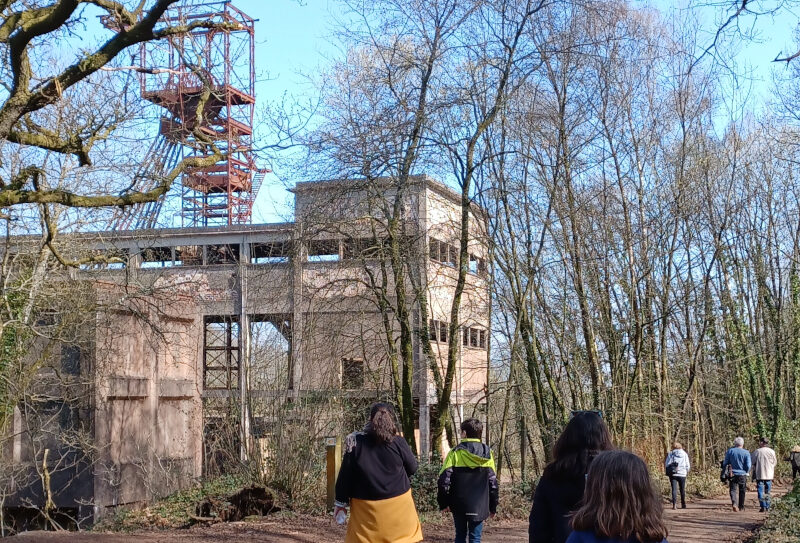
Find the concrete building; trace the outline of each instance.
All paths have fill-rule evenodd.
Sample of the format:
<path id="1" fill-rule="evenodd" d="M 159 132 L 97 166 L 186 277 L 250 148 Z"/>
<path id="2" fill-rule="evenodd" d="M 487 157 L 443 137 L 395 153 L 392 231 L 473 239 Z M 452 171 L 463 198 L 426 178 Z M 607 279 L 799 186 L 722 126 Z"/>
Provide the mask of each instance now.
<path id="1" fill-rule="evenodd" d="M 455 284 L 461 196 L 432 178 L 419 176 L 400 194 L 390 178 L 367 182 L 346 180 L 299 183 L 295 189 L 295 221 L 278 224 L 109 232 L 70 236 L 83 251 L 112 258 L 110 262 L 89 264 L 72 273 L 89 286 L 99 304 L 92 325 L 84 329 L 84 345 L 78 354 L 80 373 L 91 386 L 91 400 L 86 405 L 94 446 L 92 466 L 64 483 L 55 497 L 57 507 L 80 510 L 79 516 L 97 518 L 109 507 L 147 501 L 224 467 L 219 440 L 228 439 L 227 449 L 246 455 L 280 420 L 268 411 L 259 412 L 257 398 L 284 402 L 314 394 L 388 398 L 394 382 L 389 339 L 396 345 L 399 330 L 393 313 L 396 302 L 393 274 L 385 256 L 390 218 L 398 216 L 403 240 L 407 292 L 426 292 L 432 347 L 443 369 L 447 350 L 447 328 Z M 477 207 L 472 210 L 469 271 L 460 314 L 460 345 L 452 402 L 457 420 L 485 401 L 489 310 L 484 217 Z M 414 398 L 419 410 L 417 442 L 422 456 L 430 452 L 429 416 L 436 399 L 432 375 L 418 335 L 414 333 Z M 24 449 L 24 413 L 16 416 L 13 458 L 16 464 L 35 461 Z M 19 506 L 43 498 L 39 493 L 22 489 L 6 505 Z M 416 333 L 420 323 L 420 306 L 412 298 L 409 305 Z M 239 427 L 225 433 L 233 419 Z"/>

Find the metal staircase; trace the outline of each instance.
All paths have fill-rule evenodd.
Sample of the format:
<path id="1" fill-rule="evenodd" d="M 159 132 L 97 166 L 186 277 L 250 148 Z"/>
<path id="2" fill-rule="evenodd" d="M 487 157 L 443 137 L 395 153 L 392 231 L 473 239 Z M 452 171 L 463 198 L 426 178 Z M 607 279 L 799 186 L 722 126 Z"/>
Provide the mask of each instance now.
<path id="1" fill-rule="evenodd" d="M 163 182 L 165 177 L 180 161 L 182 149 L 179 143 L 166 137 L 160 133 L 153 142 L 134 176 L 132 187 L 141 192 L 153 190 Z M 114 230 L 129 230 L 155 228 L 165 197 L 163 196 L 154 201 L 130 206 L 116 211 L 110 222 L 110 228 Z"/>

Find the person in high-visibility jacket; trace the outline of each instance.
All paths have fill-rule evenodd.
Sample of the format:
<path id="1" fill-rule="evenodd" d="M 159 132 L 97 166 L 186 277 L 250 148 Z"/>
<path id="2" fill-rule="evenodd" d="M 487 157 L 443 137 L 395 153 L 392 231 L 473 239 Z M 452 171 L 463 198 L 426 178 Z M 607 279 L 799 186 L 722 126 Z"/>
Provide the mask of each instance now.
<path id="1" fill-rule="evenodd" d="M 452 513 L 455 527 L 455 543 L 474 543 L 480 543 L 484 520 L 495 515 L 498 503 L 498 482 L 496 477 L 494 460 L 489 446 L 481 442 L 483 426 L 479 419 L 469 418 L 461 424 L 461 443 L 448 453 L 439 475 L 437 497 L 439 508 L 443 511 Z"/>

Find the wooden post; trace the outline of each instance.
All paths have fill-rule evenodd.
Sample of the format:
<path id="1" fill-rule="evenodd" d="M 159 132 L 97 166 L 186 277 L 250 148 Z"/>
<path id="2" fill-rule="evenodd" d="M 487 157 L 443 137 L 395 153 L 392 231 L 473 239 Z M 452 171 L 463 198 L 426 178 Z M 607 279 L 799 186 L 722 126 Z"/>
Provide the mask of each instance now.
<path id="1" fill-rule="evenodd" d="M 327 485 L 327 510 L 332 510 L 334 506 L 335 496 L 335 483 L 340 469 L 342 456 L 341 451 L 341 437 L 326 437 L 326 463 Z"/>

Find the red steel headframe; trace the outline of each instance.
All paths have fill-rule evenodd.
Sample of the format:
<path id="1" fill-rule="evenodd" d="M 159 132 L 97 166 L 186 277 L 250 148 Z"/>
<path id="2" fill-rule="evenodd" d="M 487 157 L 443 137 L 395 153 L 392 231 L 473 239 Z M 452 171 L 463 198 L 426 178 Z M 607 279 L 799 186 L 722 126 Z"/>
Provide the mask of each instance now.
<path id="1" fill-rule="evenodd" d="M 162 20 L 167 25 L 189 25 L 198 21 L 213 21 L 215 28 L 198 27 L 158 44 L 147 44 L 140 49 L 141 97 L 165 109 L 160 126 L 161 135 L 182 145 L 183 156 L 208 156 L 215 147 L 223 153 L 223 158 L 210 166 L 191 168 L 184 172 L 181 181 L 181 211 L 184 225 L 201 226 L 250 223 L 253 205 L 264 171 L 257 168 L 252 148 L 255 98 L 254 37 L 254 20 L 226 0 L 195 2 L 190 0 L 170 9 Z"/>

